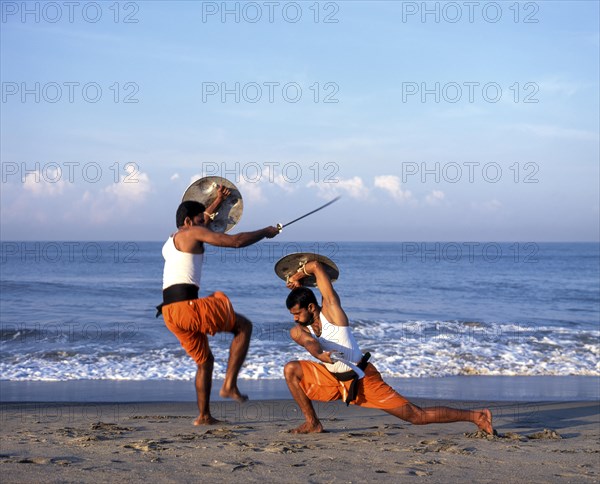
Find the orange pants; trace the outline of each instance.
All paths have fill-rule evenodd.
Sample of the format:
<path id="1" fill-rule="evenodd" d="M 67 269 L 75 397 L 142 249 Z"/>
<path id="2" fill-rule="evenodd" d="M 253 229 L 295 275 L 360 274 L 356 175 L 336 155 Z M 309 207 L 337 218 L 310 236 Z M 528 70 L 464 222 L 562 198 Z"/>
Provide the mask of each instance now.
<path id="1" fill-rule="evenodd" d="M 209 358 L 210 350 L 207 334 L 212 336 L 218 332 L 230 331 L 234 328 L 236 319 L 235 313 L 231 303 L 227 296 L 221 292 L 216 292 L 207 297 L 173 303 L 163 306 L 162 313 L 166 326 L 178 339 L 185 350 L 198 364 L 202 364 Z"/>
<path id="2" fill-rule="evenodd" d="M 303 373 L 303 377 L 300 382 L 301 387 L 310 400 L 331 401 L 345 398 L 347 394 L 351 381 L 339 382 L 323 365 L 310 361 L 302 361 L 300 363 Z M 358 397 L 351 403 L 358 406 L 381 409 L 390 409 L 403 406 L 409 402 L 383 381 L 381 375 L 370 362 L 365 370 L 365 377 L 358 381 Z"/>

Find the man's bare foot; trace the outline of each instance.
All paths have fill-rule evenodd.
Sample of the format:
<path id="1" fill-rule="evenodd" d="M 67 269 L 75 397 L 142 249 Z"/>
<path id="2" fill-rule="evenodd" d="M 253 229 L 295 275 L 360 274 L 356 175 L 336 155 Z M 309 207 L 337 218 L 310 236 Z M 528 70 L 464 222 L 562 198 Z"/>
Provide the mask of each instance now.
<path id="1" fill-rule="evenodd" d="M 218 424 L 223 422 L 221 421 L 216 419 L 209 415 L 210 416 L 199 416 L 194 420 L 193 424 L 194 426 L 207 425 L 213 425 Z"/>
<path id="2" fill-rule="evenodd" d="M 487 409 L 477 411 L 479 414 L 474 423 L 482 430 L 492 436 L 494 432 L 492 424 L 492 416 L 491 412 Z"/>
<path id="3" fill-rule="evenodd" d="M 294 429 L 289 430 L 289 433 L 296 434 L 319 433 L 325 432 L 320 422 L 318 421 L 315 423 L 310 423 L 306 422 L 298 427 Z"/>
<path id="4" fill-rule="evenodd" d="M 244 402 L 248 400 L 248 396 L 246 395 L 241 394 L 237 388 L 236 388 L 229 390 L 222 388 L 219 393 L 219 395 L 223 398 L 230 398 L 235 400 L 240 403 Z"/>

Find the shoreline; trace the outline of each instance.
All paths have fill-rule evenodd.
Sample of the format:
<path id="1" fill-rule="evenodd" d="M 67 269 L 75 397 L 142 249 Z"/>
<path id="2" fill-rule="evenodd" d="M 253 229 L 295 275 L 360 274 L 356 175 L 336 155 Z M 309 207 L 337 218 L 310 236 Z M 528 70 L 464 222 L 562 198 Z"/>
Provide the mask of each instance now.
<path id="1" fill-rule="evenodd" d="M 550 402 L 600 401 L 600 377 L 590 376 L 461 376 L 438 378 L 387 378 L 383 379 L 408 399 L 418 399 L 511 402 Z M 33 381 L 16 381 L 0 380 L 0 403 L 53 402 L 110 402 L 114 403 L 129 402 L 182 402 L 195 401 L 195 391 L 192 381 L 147 380 L 143 381 L 111 380 Z M 240 391 L 248 394 L 251 400 L 283 400 L 292 398 L 284 380 L 264 380 L 239 380 Z M 217 394 L 223 380 L 214 380 L 211 401 L 225 401 Z"/>

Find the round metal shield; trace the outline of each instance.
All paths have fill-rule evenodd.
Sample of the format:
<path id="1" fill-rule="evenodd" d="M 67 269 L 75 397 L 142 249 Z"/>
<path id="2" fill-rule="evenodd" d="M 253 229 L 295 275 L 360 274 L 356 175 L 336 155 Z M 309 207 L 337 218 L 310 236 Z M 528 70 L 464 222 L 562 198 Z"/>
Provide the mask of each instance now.
<path id="1" fill-rule="evenodd" d="M 184 193 L 182 201 L 196 201 L 201 203 L 207 208 L 214 202 L 217 197 L 217 191 L 220 184 L 230 189 L 231 193 L 223 202 L 217 210 L 217 214 L 210 225 L 211 230 L 222 233 L 231 230 L 238 223 L 241 218 L 243 210 L 243 200 L 239 191 L 235 185 L 227 179 L 216 176 L 209 176 L 197 180 L 190 185 Z"/>
<path id="2" fill-rule="evenodd" d="M 327 257 L 316 253 L 304 253 L 300 252 L 290 254 L 281 258 L 275 265 L 275 271 L 278 276 L 286 282 L 289 276 L 295 274 L 305 263 L 312 261 L 317 261 L 324 265 L 325 270 L 333 283 L 339 278 L 339 270 L 336 264 Z M 312 274 L 302 279 L 302 286 L 316 287 L 316 279 Z"/>

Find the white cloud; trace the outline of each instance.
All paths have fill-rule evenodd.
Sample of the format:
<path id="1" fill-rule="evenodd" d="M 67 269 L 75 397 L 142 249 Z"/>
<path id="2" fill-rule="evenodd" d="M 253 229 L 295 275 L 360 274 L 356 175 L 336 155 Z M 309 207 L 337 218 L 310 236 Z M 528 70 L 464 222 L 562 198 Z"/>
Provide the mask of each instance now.
<path id="1" fill-rule="evenodd" d="M 247 201 L 258 203 L 264 202 L 265 200 L 262 189 L 259 182 L 254 183 L 248 181 L 243 177 L 241 177 L 236 185 L 245 203 Z"/>
<path id="2" fill-rule="evenodd" d="M 125 169 L 129 173 L 121 177 L 118 183 L 114 183 L 106 187 L 103 192 L 109 195 L 111 199 L 116 200 L 117 203 L 127 205 L 131 203 L 140 203 L 144 201 L 151 190 L 151 184 L 148 175 L 137 170 L 136 166 L 132 164 L 128 164 Z"/>
<path id="3" fill-rule="evenodd" d="M 362 199 L 368 198 L 369 194 L 369 189 L 364 184 L 363 180 L 360 177 L 356 176 L 349 179 L 340 179 L 335 183 L 316 183 L 312 181 L 307 184 L 308 188 L 317 187 L 318 191 L 318 196 L 325 199 L 330 199 L 342 193 L 348 194 L 351 198 Z"/>
<path id="4" fill-rule="evenodd" d="M 296 191 L 296 187 L 292 180 L 288 179 L 281 173 L 278 174 L 276 168 L 270 164 L 265 167 L 262 179 L 260 180 L 270 183 L 272 183 L 289 193 Z"/>
<path id="5" fill-rule="evenodd" d="M 179 180 L 180 176 L 178 173 L 174 173 L 170 178 L 171 181 Z"/>
<path id="6" fill-rule="evenodd" d="M 384 175 L 380 176 L 375 176 L 374 183 L 375 187 L 380 188 L 389 193 L 396 201 L 401 202 L 409 201 L 413 198 L 411 192 L 402 190 L 401 186 L 401 182 L 399 177 L 392 175 Z"/>
<path id="7" fill-rule="evenodd" d="M 83 212 L 92 225 L 105 226 L 129 213 L 131 208 L 145 202 L 148 195 L 152 190 L 151 182 L 147 174 L 138 171 L 136 165 L 127 165 L 126 169 L 127 175 L 121 176 L 119 182 L 111 184 L 97 191 L 85 190 L 77 202 L 73 204 L 65 212 L 65 220 L 80 220 Z"/>
<path id="8" fill-rule="evenodd" d="M 443 191 L 438 190 L 434 190 L 429 194 L 427 195 L 425 200 L 428 205 L 432 205 L 432 206 L 440 204 L 445 198 L 445 195 Z"/>
<path id="9" fill-rule="evenodd" d="M 53 196 L 60 195 L 63 193 L 66 183 L 60 170 L 53 167 L 42 170 L 38 170 L 34 172 L 27 173 L 24 180 L 23 188 L 35 196 L 43 197 L 44 196 Z"/>

